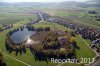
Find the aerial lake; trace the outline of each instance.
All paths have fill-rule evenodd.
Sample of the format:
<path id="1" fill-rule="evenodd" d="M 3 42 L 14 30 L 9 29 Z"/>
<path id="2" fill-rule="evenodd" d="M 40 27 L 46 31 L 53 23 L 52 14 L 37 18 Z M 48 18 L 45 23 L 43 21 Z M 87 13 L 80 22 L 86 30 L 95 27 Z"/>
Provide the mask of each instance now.
<path id="1" fill-rule="evenodd" d="M 30 38 L 30 37 L 36 33 L 36 31 L 31 31 L 27 29 L 29 28 L 23 28 L 23 30 L 20 30 L 20 29 L 12 34 L 11 36 L 11 40 L 12 38 L 13 42 L 18 43 L 23 42 Z"/>

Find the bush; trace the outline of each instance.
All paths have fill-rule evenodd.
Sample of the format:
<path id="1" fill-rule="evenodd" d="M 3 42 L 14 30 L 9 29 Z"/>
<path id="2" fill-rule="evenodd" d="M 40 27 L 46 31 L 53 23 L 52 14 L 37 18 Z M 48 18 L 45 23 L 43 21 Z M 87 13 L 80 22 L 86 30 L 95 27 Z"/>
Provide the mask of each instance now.
<path id="1" fill-rule="evenodd" d="M 73 36 L 75 36 L 75 32 L 73 31 L 72 31 L 69 33 Z"/>
<path id="2" fill-rule="evenodd" d="M 50 27 L 45 27 L 45 31 L 50 31 Z"/>
<path id="3" fill-rule="evenodd" d="M 100 21 L 100 19 L 95 19 L 96 21 Z"/>
<path id="4" fill-rule="evenodd" d="M 97 12 L 95 11 L 88 11 L 88 13 L 93 14 L 97 14 Z"/>
<path id="5" fill-rule="evenodd" d="M 43 31 L 43 29 L 44 28 L 40 27 L 35 30 L 37 31 Z"/>
<path id="6" fill-rule="evenodd" d="M 6 62 L 4 62 L 4 61 L 1 51 L 0 54 L 0 66 L 6 66 Z"/>

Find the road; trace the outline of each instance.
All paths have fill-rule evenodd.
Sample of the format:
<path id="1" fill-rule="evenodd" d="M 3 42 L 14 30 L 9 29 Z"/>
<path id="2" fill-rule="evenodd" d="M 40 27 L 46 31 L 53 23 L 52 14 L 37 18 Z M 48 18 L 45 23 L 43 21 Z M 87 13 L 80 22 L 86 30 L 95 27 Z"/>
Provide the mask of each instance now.
<path id="1" fill-rule="evenodd" d="M 42 20 L 39 22 L 43 22 L 44 21 L 43 17 L 39 11 L 39 14 Z"/>

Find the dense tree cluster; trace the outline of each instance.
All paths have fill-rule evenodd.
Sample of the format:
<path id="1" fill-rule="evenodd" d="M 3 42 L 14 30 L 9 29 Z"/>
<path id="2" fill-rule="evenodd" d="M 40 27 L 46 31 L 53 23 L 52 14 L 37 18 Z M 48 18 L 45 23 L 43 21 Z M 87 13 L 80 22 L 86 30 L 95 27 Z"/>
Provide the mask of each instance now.
<path id="1" fill-rule="evenodd" d="M 20 30 L 23 31 L 24 28 L 26 28 L 30 31 L 34 31 L 38 32 L 43 31 L 50 31 L 50 27 L 41 28 L 43 27 L 35 28 L 33 28 L 35 27 L 30 24 L 25 25 L 27 26 L 23 26 L 13 30 L 9 32 L 6 36 L 5 42 L 5 46 L 7 50 L 7 52 L 8 50 L 10 54 L 12 51 L 16 51 L 16 56 L 18 53 L 23 54 L 21 53 L 26 53 L 26 45 L 25 44 L 27 40 L 24 41 L 19 43 L 14 41 L 14 40 L 11 39 L 11 35 L 16 32 Z"/>
<path id="2" fill-rule="evenodd" d="M 0 66 L 7 66 L 5 61 L 4 60 L 2 53 L 0 51 Z"/>
<path id="3" fill-rule="evenodd" d="M 99 14 L 97 12 L 93 10 L 94 11 L 88 11 L 88 13 L 93 14 Z"/>
<path id="4" fill-rule="evenodd" d="M 91 42 L 90 46 L 95 45 L 95 48 L 97 51 L 99 50 L 100 53 L 100 47 L 98 48 L 96 46 L 100 44 L 100 30 L 98 29 L 96 29 L 92 27 L 88 27 L 80 25 L 74 24 L 75 23 L 70 23 L 71 20 L 69 19 L 65 19 L 67 18 L 57 16 L 53 16 L 53 17 L 49 19 L 49 22 L 54 22 L 58 24 L 63 25 L 63 26 L 71 29 L 75 31 L 74 32 L 71 32 L 72 36 L 74 33 L 75 32 L 76 34 L 80 34 L 81 35 L 83 39 L 88 39 L 92 41 L 92 44 Z"/>
<path id="5" fill-rule="evenodd" d="M 21 56 L 22 53 L 26 53 L 26 48 L 24 44 L 26 41 L 25 42 L 17 43 L 13 42 L 11 39 L 9 33 L 8 35 L 7 33 L 5 42 L 5 46 L 7 50 L 7 52 L 8 50 L 10 54 L 12 51 L 16 51 L 16 56 L 19 52 Z"/>
<path id="6" fill-rule="evenodd" d="M 0 24 L 0 32 L 11 28 L 14 26 L 12 24 L 4 25 L 5 24 Z"/>
<path id="7" fill-rule="evenodd" d="M 70 37 L 69 36 L 70 39 L 67 38 L 65 38 L 57 34 L 57 32 L 48 32 L 47 36 L 46 34 L 42 35 L 44 36 L 43 38 L 42 36 L 42 40 L 40 44 L 30 45 L 30 51 L 35 54 L 35 58 L 38 60 L 49 60 L 49 59 L 54 57 L 55 58 L 76 58 L 74 51 L 74 47 L 73 49 L 72 44 L 74 42 L 70 42 L 70 40 L 72 38 Z M 65 36 L 68 36 L 66 32 Z M 41 37 L 38 36 L 40 39 Z"/>
<path id="8" fill-rule="evenodd" d="M 0 24 L 0 33 L 2 30 L 3 26 Z"/>

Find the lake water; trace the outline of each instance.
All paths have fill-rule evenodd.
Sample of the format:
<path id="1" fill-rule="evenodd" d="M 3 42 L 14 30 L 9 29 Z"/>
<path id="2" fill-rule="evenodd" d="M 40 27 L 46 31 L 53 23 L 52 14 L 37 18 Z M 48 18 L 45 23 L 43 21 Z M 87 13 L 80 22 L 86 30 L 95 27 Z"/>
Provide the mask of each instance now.
<path id="1" fill-rule="evenodd" d="M 30 31 L 26 28 L 22 29 L 24 30 L 20 30 L 16 32 L 14 32 L 11 36 L 11 40 L 12 38 L 13 42 L 18 43 L 23 42 L 29 38 L 37 32 L 35 31 Z"/>

